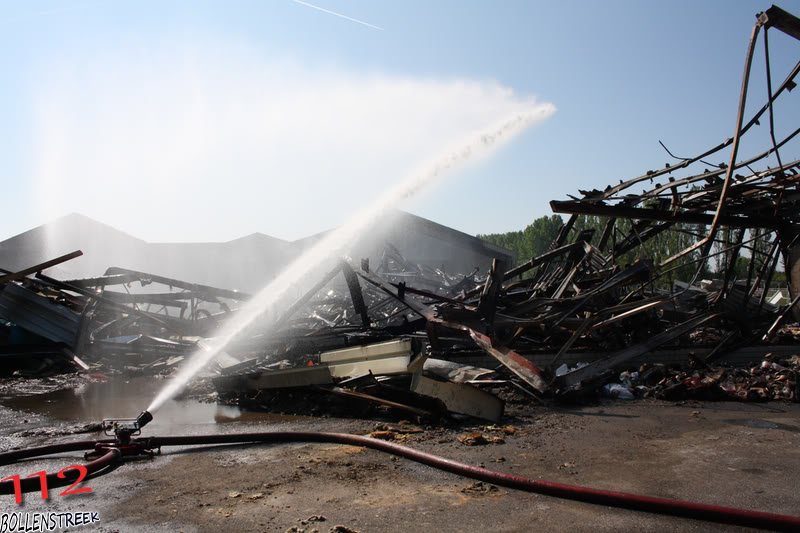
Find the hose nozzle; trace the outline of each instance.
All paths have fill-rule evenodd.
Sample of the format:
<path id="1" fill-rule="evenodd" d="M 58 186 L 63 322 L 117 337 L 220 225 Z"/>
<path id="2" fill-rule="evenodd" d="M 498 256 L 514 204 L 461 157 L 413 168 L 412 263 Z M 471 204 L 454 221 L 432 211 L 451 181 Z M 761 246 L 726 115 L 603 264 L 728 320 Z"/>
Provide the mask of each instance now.
<path id="1" fill-rule="evenodd" d="M 136 424 L 138 427 L 140 429 L 153 420 L 153 415 L 149 411 L 145 410 L 146 411 L 142 411 L 136 419 Z"/>

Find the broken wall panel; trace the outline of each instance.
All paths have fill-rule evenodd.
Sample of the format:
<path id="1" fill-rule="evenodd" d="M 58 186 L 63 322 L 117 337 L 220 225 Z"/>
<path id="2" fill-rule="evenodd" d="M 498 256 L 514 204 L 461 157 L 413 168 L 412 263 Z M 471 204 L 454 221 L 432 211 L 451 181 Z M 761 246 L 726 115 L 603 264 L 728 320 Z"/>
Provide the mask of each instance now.
<path id="1" fill-rule="evenodd" d="M 81 315 L 64 306 L 59 305 L 52 300 L 24 287 L 11 283 L 5 285 L 0 292 L 0 316 L 20 327 L 55 343 L 61 343 L 75 350 L 78 342 L 81 329 Z"/>

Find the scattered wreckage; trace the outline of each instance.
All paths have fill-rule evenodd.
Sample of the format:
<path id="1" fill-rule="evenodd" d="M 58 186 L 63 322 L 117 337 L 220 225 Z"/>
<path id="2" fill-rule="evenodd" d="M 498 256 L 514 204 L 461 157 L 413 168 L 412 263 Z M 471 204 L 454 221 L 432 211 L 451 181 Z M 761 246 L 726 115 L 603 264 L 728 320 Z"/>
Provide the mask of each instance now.
<path id="1" fill-rule="evenodd" d="M 671 156 L 677 161 L 601 190 L 581 191 L 581 196 L 550 203 L 554 212 L 570 215 L 546 252 L 514 266 L 495 259 L 489 272 L 456 276 L 407 261 L 389 244 L 377 269 L 343 260 L 270 324 L 270 335 L 251 334 L 236 340 L 213 370 L 213 381 L 221 400 L 265 408 L 305 405 L 313 412 L 333 397 L 352 411 L 360 406 L 434 419 L 456 414 L 497 422 L 503 415 L 503 402 L 493 393 L 506 386 L 534 401 L 547 397 L 570 399 L 602 391 L 613 397 L 654 396 L 670 399 L 692 397 L 750 400 L 798 400 L 798 329 L 790 323 L 800 319 L 800 162 L 785 156 L 800 128 L 776 136 L 775 116 L 779 103 L 795 88 L 800 62 L 773 88 L 766 36 L 771 28 L 800 39 L 800 20 L 774 6 L 760 16 L 750 39 L 734 135 L 692 158 Z M 173 367 L 204 342 L 213 342 L 214 333 L 250 295 L 114 267 L 98 278 L 62 281 L 43 275 L 40 271 L 81 254 L 77 252 L 0 277 L 0 316 L 8 321 L 2 348 L 2 369 L 19 365 L 23 371 L 40 372 L 45 361 L 122 371 L 160 372 Z M 768 99 L 748 120 L 745 116 L 751 65 L 759 32 L 764 30 Z M 756 155 L 740 158 L 741 139 L 765 121 L 772 145 Z M 789 301 L 771 295 L 782 258 Z M 717 262 L 716 280 L 707 280 L 710 262 Z M 729 150 L 728 162 L 708 161 Z M 19 342 L 22 335 L 41 342 Z"/>
<path id="2" fill-rule="evenodd" d="M 0 329 L 6 338 L 0 347 L 2 358 L 0 373 L 7 374 L 17 371 L 23 374 L 62 370 L 70 363 L 85 370 L 89 369 L 88 361 L 109 371 L 143 372 L 160 370 L 165 366 L 173 366 L 196 349 L 197 340 L 210 335 L 240 302 L 250 298 L 247 294 L 189 283 L 156 275 L 118 268 L 109 268 L 104 276 L 88 279 L 61 281 L 42 274 L 42 270 L 80 256 L 79 250 L 14 274 L 4 270 L 0 282 L 0 318 L 6 321 L 6 326 Z M 140 288 L 140 292 L 130 292 L 133 284 Z"/>

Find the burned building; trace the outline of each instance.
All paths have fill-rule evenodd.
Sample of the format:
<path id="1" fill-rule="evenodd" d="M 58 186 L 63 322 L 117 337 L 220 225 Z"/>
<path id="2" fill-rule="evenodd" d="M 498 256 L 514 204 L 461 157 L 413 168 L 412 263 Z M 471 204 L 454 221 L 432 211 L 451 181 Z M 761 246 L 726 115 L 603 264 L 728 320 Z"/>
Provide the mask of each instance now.
<path id="1" fill-rule="evenodd" d="M 49 274 L 62 279 L 74 279 L 101 276 L 110 265 L 152 273 L 193 283 L 253 293 L 263 286 L 304 250 L 322 237 L 324 233 L 291 242 L 259 233 L 224 242 L 180 243 L 150 243 L 79 214 L 71 214 L 0 242 L 0 265 L 12 272 L 78 249 L 83 251 L 83 256 L 54 268 Z M 356 260 L 368 257 L 374 266 L 384 263 L 385 270 L 390 271 L 393 254 L 398 253 L 418 269 L 430 267 L 452 275 L 487 271 L 494 257 L 498 257 L 510 264 L 516 260 L 513 252 L 485 242 L 473 236 L 409 213 L 399 211 L 387 215 L 385 223 L 374 231 L 373 236 L 355 243 L 346 253 Z"/>
<path id="2" fill-rule="evenodd" d="M 70 214 L 0 242 L 0 265 L 9 270 L 17 270 L 78 249 L 83 250 L 83 256 L 53 269 L 48 273 L 61 279 L 75 279 L 101 276 L 110 266 L 128 268 L 136 271 L 149 272 L 184 281 L 249 292 L 255 291 L 286 264 L 293 255 L 293 250 L 290 242 L 258 233 L 230 241 L 218 243 L 150 243 L 80 214 Z"/>
<path id="3" fill-rule="evenodd" d="M 516 254 L 511 251 L 457 230 L 407 212 L 397 210 L 386 214 L 384 221 L 369 234 L 352 246 L 347 254 L 354 259 L 368 258 L 373 265 L 381 265 L 384 270 L 390 269 L 391 254 L 395 251 L 402 255 L 409 262 L 436 268 L 452 274 L 464 274 L 475 271 L 483 272 L 488 271 L 493 258 L 498 258 L 508 264 L 513 264 L 516 260 Z M 324 232 L 293 242 L 302 249 L 306 249 L 328 233 Z"/>

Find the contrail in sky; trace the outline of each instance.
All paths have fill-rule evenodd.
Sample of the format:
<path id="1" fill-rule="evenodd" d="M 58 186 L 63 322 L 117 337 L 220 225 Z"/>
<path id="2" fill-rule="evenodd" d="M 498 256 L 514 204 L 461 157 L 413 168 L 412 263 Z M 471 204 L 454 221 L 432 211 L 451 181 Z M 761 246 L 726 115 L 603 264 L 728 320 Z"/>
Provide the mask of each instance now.
<path id="1" fill-rule="evenodd" d="M 331 14 L 344 19 L 355 22 L 374 29 L 383 31 L 384 29 L 364 21 L 353 18 L 321 7 L 311 4 L 301 0 L 291 0 L 296 3 L 318 10 L 325 13 Z"/>

